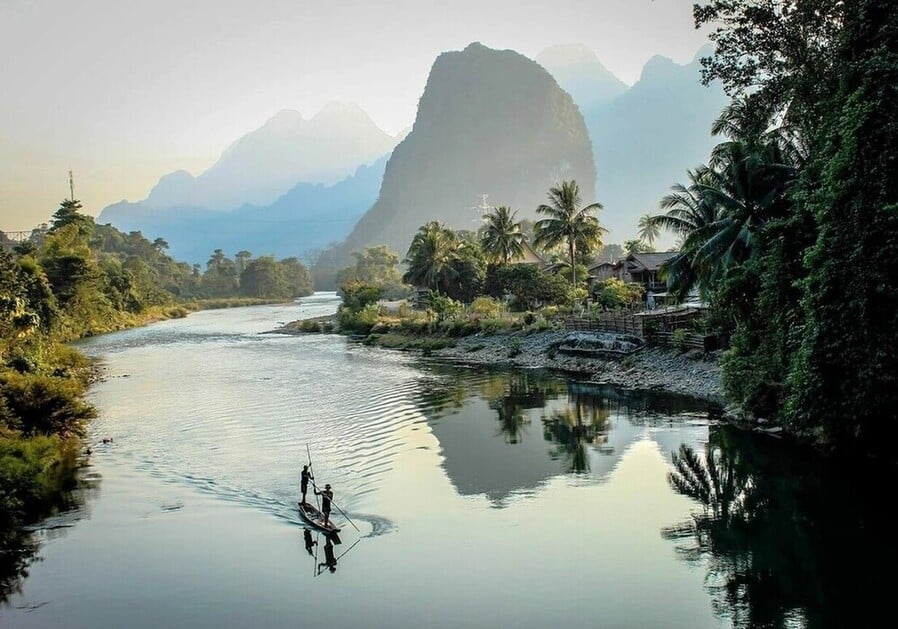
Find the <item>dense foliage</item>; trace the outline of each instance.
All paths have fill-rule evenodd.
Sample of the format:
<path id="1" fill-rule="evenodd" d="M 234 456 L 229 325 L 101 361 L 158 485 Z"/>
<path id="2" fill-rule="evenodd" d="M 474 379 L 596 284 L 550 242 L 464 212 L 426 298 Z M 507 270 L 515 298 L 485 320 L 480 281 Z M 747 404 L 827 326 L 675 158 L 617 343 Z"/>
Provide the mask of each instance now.
<path id="1" fill-rule="evenodd" d="M 407 270 L 402 279 L 407 283 L 417 287 L 425 288 L 465 302 L 470 302 L 480 294 L 486 270 L 486 266 L 480 246 L 476 241 L 464 238 L 457 232 L 438 222 L 429 222 L 420 228 L 413 238 L 408 250 L 405 261 Z"/>
<path id="2" fill-rule="evenodd" d="M 716 0 L 695 6 L 696 25 L 711 25 L 717 52 L 703 61 L 706 80 L 719 79 L 735 98 L 712 129 L 725 140 L 714 151 L 708 164 L 690 172 L 688 185 L 677 185 L 661 205 L 667 212 L 651 221 L 680 235 L 684 247 L 667 266 L 668 278 L 680 295 L 697 286 L 732 330 L 732 347 L 725 358 L 724 381 L 729 394 L 751 415 L 777 419 L 795 433 L 835 448 L 878 452 L 898 435 L 898 292 L 894 280 L 898 272 L 898 5 L 868 0 L 846 2 L 811 0 Z"/>
<path id="3" fill-rule="evenodd" d="M 399 258 L 397 254 L 384 245 L 369 247 L 362 252 L 357 251 L 352 254 L 356 261 L 355 265 L 342 270 L 338 275 L 338 285 L 343 293 L 343 286 L 350 282 L 359 282 L 378 286 L 386 299 L 399 299 L 408 295 L 408 288 L 402 281 L 398 266 Z"/>

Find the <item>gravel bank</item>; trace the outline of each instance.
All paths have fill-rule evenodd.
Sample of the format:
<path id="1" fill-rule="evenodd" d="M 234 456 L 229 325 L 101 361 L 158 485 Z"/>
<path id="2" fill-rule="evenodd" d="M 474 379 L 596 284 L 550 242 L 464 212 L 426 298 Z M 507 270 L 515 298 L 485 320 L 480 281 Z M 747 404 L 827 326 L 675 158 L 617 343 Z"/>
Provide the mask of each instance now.
<path id="1" fill-rule="evenodd" d="M 527 334 L 519 332 L 474 335 L 457 339 L 453 347 L 434 350 L 429 354 L 448 360 L 470 364 L 552 369 L 574 374 L 581 378 L 598 383 L 615 385 L 630 389 L 650 389 L 671 392 L 709 400 L 722 405 L 725 401 L 721 381 L 721 372 L 716 355 L 704 355 L 695 349 L 684 353 L 656 348 L 644 348 L 624 357 L 572 356 L 555 350 L 564 340 L 574 336 L 590 336 L 586 333 L 563 330 L 551 330 Z M 303 334 L 297 321 L 271 332 L 287 334 Z M 318 319 L 332 321 L 332 316 Z"/>
<path id="2" fill-rule="evenodd" d="M 705 356 L 699 350 L 683 353 L 655 348 L 644 348 L 624 357 L 596 357 L 570 356 L 553 349 L 574 333 L 568 331 L 548 331 L 529 334 L 515 333 L 488 335 L 475 335 L 459 339 L 454 347 L 434 351 L 432 355 L 455 361 L 477 364 L 505 365 L 526 368 L 547 368 L 573 373 L 597 383 L 612 384 L 631 389 L 656 389 L 706 399 L 722 404 L 724 400 L 719 367 L 715 355 Z"/>

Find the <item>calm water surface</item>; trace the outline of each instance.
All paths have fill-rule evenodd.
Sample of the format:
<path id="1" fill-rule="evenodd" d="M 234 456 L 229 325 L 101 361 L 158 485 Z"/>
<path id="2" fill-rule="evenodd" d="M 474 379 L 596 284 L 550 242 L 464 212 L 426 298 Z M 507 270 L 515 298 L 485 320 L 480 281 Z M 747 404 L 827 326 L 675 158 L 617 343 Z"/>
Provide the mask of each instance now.
<path id="1" fill-rule="evenodd" d="M 894 580 L 877 569 L 896 565 L 894 550 L 879 543 L 891 537 L 877 488 L 858 485 L 786 450 L 710 424 L 707 408 L 689 400 L 600 388 L 533 371 L 501 372 L 451 366 L 361 346 L 336 336 L 294 337 L 262 334 L 283 322 L 330 313 L 338 303 L 332 295 L 317 295 L 293 305 L 213 311 L 85 341 L 81 349 L 102 359 L 107 378 L 90 393 L 101 414 L 90 428 L 94 452 L 78 508 L 53 519 L 36 533 L 39 559 L 0 613 L 3 627 L 287 627 L 324 623 L 333 627 L 615 627 L 848 626 L 887 599 Z M 316 534 L 306 536 L 296 510 L 299 468 L 306 460 L 309 445 L 318 481 L 334 485 L 337 503 L 361 530 L 342 519 L 341 543 L 333 546 Z"/>

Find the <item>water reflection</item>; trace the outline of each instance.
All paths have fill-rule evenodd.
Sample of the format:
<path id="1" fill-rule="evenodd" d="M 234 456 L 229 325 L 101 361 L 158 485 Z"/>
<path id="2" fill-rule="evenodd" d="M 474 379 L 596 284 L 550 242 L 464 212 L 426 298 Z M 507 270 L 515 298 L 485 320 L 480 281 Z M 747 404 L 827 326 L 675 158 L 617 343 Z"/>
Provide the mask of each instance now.
<path id="1" fill-rule="evenodd" d="M 336 571 L 337 561 L 334 550 L 334 540 L 332 536 L 329 535 L 325 536 L 324 551 L 324 562 L 318 564 L 318 575 L 326 569 L 332 573 Z"/>
<path id="2" fill-rule="evenodd" d="M 36 561 L 40 561 L 39 552 L 42 541 L 53 539 L 65 534 L 79 520 L 89 518 L 88 502 L 98 490 L 99 478 L 91 474 L 88 467 L 78 473 L 75 486 L 69 491 L 59 496 L 57 502 L 50 506 L 44 515 L 45 519 L 37 529 L 23 526 L 17 508 L 4 500 L 0 500 L 0 605 L 7 603 L 11 596 L 21 593 L 23 582 L 28 577 L 30 566 Z"/>
<path id="3" fill-rule="evenodd" d="M 704 430 L 709 411 L 705 404 L 690 399 L 647 392 L 624 392 L 605 386 L 571 381 L 543 371 L 503 371 L 432 364 L 426 366 L 426 375 L 421 384 L 420 406 L 441 446 L 444 470 L 461 495 L 486 495 L 496 507 L 504 507 L 511 495 L 532 492 L 555 476 L 577 473 L 600 482 L 611 471 L 631 444 L 647 436 L 656 439 L 664 451 L 669 441 L 682 442 L 685 422 L 697 415 Z M 541 425 L 542 430 L 530 430 Z"/>
<path id="4" fill-rule="evenodd" d="M 690 521 L 664 529 L 661 534 L 677 543 L 677 551 L 684 560 L 706 566 L 706 585 L 712 596 L 715 612 L 736 627 L 829 626 L 865 626 L 865 619 L 894 617 L 892 598 L 896 580 L 894 573 L 898 553 L 895 549 L 892 521 L 883 514 L 883 499 L 894 492 L 895 471 L 821 460 L 811 455 L 725 427 L 712 428 L 704 453 L 684 444 L 673 456 L 674 469 L 669 476 L 670 485 L 679 493 L 694 499 L 701 508 Z"/>

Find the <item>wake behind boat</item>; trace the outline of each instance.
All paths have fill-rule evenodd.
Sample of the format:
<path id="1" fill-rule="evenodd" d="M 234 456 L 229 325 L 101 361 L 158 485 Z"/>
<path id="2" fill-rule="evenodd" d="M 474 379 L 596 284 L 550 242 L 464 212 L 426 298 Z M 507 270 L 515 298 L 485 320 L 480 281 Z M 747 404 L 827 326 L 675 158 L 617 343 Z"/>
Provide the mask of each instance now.
<path id="1" fill-rule="evenodd" d="M 307 502 L 297 502 L 300 515 L 308 524 L 328 534 L 333 534 L 338 533 L 341 529 L 335 525 L 332 521 L 325 524 L 324 514 L 317 508 L 313 505 Z"/>

